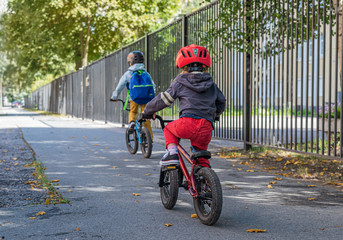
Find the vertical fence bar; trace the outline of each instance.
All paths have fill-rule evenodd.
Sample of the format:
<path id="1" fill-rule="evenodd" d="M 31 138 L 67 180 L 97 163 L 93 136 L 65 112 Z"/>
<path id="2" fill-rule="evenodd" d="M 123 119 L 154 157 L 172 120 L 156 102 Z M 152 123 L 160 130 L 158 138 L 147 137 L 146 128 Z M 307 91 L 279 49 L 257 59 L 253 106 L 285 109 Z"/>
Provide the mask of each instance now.
<path id="1" fill-rule="evenodd" d="M 188 17 L 185 15 L 183 15 L 182 20 L 182 46 L 187 46 L 188 44 Z"/>
<path id="2" fill-rule="evenodd" d="M 308 125 L 309 111 L 308 113 L 309 105 L 309 37 L 310 39 L 309 32 L 309 10 L 310 12 L 309 5 L 309 0 L 307 0 L 307 7 L 306 5 L 307 12 L 306 31 L 306 92 L 305 96 L 306 100 L 305 111 L 306 111 L 305 120 L 306 120 L 305 125 L 305 151 L 308 152 Z"/>
<path id="3" fill-rule="evenodd" d="M 289 138 L 288 140 L 289 134 L 288 124 L 289 120 L 289 112 L 288 114 L 289 108 L 289 84 L 290 86 L 289 79 L 289 25 L 287 25 L 287 31 L 286 48 L 287 54 L 286 73 L 286 115 L 286 120 L 285 139 L 285 146 L 288 150 L 288 146 Z M 289 10 L 289 6 L 287 6 L 286 15 L 287 13 L 287 22 L 289 22 L 289 14 L 290 14 Z"/>
<path id="4" fill-rule="evenodd" d="M 326 1 L 324 1 L 323 14 L 323 85 L 322 83 L 323 88 L 322 107 L 322 155 L 324 155 L 325 145 L 324 127 L 325 119 L 324 110 L 325 112 L 325 90 L 326 76 L 325 72 L 326 60 Z"/>
<path id="5" fill-rule="evenodd" d="M 322 35 L 320 29 L 320 4 L 318 4 L 317 15 L 318 42 L 317 47 L 317 55 L 318 53 L 317 60 L 317 99 L 316 103 L 317 111 L 317 122 L 316 127 L 317 131 L 316 142 L 316 152 L 318 155 L 319 151 L 319 136 L 320 138 L 319 129 L 319 122 L 320 114 L 319 116 L 320 106 L 320 102 L 319 98 L 320 94 L 319 94 L 321 89 L 319 89 L 320 85 L 320 76 L 319 78 L 320 70 L 320 58 L 321 52 L 320 54 L 321 37 Z"/>
<path id="6" fill-rule="evenodd" d="M 336 14 L 335 12 L 336 18 L 336 49 L 337 47 L 336 56 L 336 62 L 335 66 L 336 70 L 335 79 L 335 90 L 336 88 L 335 97 L 335 130 L 334 134 L 335 138 L 334 151 L 334 156 L 337 156 L 337 133 L 337 122 L 338 98 L 338 83 L 339 73 L 338 66 L 339 56 L 338 52 L 339 48 L 339 23 L 339 1 L 337 0 L 336 3 Z M 342 118 L 342 116 L 339 117 Z"/>
<path id="7" fill-rule="evenodd" d="M 293 105 L 294 91 L 293 93 L 294 87 L 294 81 L 293 77 L 294 75 L 293 70 L 294 58 L 294 49 L 293 45 L 294 41 L 294 33 L 293 35 L 294 27 L 294 0 L 292 0 L 291 3 L 292 4 L 291 13 L 291 62 L 290 64 L 291 68 L 291 72 L 290 87 L 291 85 L 290 92 L 290 148 L 292 151 L 293 147 Z"/>
<path id="8" fill-rule="evenodd" d="M 315 4 L 315 0 L 313 0 L 312 3 L 312 39 L 311 37 L 312 43 L 312 64 L 311 77 L 312 75 L 311 82 L 311 125 L 311 153 L 313 153 L 314 135 L 313 136 L 314 132 L 313 130 L 314 128 L 314 116 L 315 112 L 314 105 L 314 99 L 315 95 L 314 90 L 314 74 L 315 56 L 314 47 L 315 43 L 314 39 L 315 33 L 315 11 L 316 13 Z"/>
<path id="9" fill-rule="evenodd" d="M 252 147 L 251 146 L 251 113 L 251 91 L 250 93 L 251 86 L 250 81 L 251 83 L 251 56 L 250 52 L 246 51 L 245 53 L 244 62 L 244 71 L 243 71 L 245 76 L 243 77 L 244 85 L 244 98 L 245 102 L 243 105 L 243 109 L 244 125 L 243 129 L 244 139 L 244 149 L 247 150 Z M 251 11 L 251 7 L 252 1 L 250 0 L 246 0 L 246 11 Z M 247 22 L 251 21 L 251 17 L 250 16 L 246 16 L 245 23 L 245 29 L 247 32 L 247 25 L 246 27 Z M 248 45 L 250 44 L 251 40 L 252 39 L 248 38 L 246 40 Z"/>
<path id="10" fill-rule="evenodd" d="M 329 107 L 328 114 L 328 123 L 329 121 L 328 128 L 328 135 L 327 133 L 328 141 L 328 154 L 330 157 L 331 153 L 331 110 L 332 104 L 331 106 L 332 100 L 332 1 L 330 1 L 330 7 L 329 24 L 330 28 L 329 33 L 330 38 L 329 45 L 329 50 L 330 48 L 329 55 L 329 66 L 328 64 L 329 70 L 329 80 L 328 99 L 328 109 Z"/>

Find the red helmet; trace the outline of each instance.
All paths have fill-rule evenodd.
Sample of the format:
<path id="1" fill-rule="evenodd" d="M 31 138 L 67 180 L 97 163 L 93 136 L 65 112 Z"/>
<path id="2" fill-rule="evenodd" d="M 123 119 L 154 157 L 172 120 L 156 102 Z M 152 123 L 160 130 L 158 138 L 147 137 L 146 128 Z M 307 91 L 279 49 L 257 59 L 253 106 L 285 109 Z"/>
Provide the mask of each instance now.
<path id="1" fill-rule="evenodd" d="M 191 63 L 195 63 L 195 62 L 203 64 L 210 68 L 211 64 L 211 59 L 208 50 L 204 47 L 193 44 L 185 47 L 182 47 L 179 51 L 176 58 L 176 64 L 178 68 L 181 68 Z"/>

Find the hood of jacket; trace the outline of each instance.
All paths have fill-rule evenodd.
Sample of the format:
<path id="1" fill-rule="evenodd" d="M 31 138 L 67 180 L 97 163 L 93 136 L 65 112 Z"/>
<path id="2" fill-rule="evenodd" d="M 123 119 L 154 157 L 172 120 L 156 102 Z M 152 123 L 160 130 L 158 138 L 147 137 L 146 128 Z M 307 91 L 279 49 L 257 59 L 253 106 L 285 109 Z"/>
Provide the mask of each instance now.
<path id="1" fill-rule="evenodd" d="M 214 83 L 212 78 L 210 74 L 208 73 L 185 73 L 177 76 L 175 80 L 184 86 L 196 92 L 200 93 L 205 91 L 211 87 Z"/>
<path id="2" fill-rule="evenodd" d="M 133 65 L 128 68 L 130 71 L 144 70 L 145 72 L 145 65 L 142 63 L 137 63 Z"/>

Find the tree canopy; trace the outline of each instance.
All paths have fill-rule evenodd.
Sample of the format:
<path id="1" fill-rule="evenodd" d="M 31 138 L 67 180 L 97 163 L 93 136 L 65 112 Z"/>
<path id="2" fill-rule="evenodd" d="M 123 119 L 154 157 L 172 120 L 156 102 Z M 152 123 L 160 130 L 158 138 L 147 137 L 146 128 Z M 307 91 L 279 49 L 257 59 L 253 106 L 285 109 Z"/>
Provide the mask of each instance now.
<path id="1" fill-rule="evenodd" d="M 48 1 L 42 0 L 10 0 L 8 4 L 8 11 L 1 16 L 0 23 L 0 50 L 9 61 L 4 72 L 5 85 L 12 84 L 24 89 L 32 85 L 32 83 L 49 75 L 53 77 L 75 70 L 113 51 L 121 46 L 138 38 L 162 25 L 178 10 L 179 0 L 144 0 L 140 1 L 126 0 L 52 0 Z"/>

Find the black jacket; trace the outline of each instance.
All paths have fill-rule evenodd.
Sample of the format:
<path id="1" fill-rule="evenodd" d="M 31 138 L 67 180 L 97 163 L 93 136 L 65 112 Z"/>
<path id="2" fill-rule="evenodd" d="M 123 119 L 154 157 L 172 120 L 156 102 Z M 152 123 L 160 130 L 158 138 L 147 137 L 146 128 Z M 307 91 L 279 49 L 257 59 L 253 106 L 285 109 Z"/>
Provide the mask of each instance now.
<path id="1" fill-rule="evenodd" d="M 177 99 L 179 99 L 180 106 L 179 113 L 180 116 L 190 116 L 194 115 L 208 120 L 212 122 L 214 121 L 215 116 L 219 116 L 225 109 L 226 100 L 223 94 L 214 82 L 210 74 L 208 73 L 203 73 L 197 72 L 195 73 L 187 73 L 178 75 L 174 81 L 166 91 L 159 94 L 147 104 L 144 113 L 150 115 L 172 104 Z"/>

